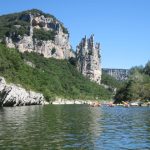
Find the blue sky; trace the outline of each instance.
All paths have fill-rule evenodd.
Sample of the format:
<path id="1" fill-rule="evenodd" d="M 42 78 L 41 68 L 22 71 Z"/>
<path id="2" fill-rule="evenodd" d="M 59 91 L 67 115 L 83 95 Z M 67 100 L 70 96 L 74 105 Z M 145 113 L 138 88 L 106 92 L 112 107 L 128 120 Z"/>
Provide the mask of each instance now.
<path id="1" fill-rule="evenodd" d="M 101 43 L 102 67 L 107 68 L 129 68 L 133 66 L 145 65 L 145 64 L 150 58 L 150 0 L 42 0 L 0 0 L 0 15 L 35 8 L 39 9 L 47 13 L 53 14 L 57 18 L 67 27 L 70 33 L 70 40 L 74 50 L 76 46 L 85 35 L 90 36 L 91 34 L 95 34 L 95 41 Z"/>

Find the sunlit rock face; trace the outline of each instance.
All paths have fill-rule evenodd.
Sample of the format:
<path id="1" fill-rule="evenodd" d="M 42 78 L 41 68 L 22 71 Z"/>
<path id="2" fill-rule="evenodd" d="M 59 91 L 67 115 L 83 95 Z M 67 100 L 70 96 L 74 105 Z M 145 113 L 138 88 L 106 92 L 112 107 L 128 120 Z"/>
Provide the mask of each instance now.
<path id="1" fill-rule="evenodd" d="M 44 15 L 39 13 L 33 14 L 35 15 L 28 13 L 30 14 L 25 14 L 20 17 L 20 20 L 25 22 L 29 23 L 29 30 L 28 28 L 29 33 L 28 34 L 20 35 L 19 34 L 15 35 L 15 41 L 12 37 L 12 35 L 8 36 L 6 36 L 5 41 L 7 47 L 12 48 L 17 48 L 22 53 L 26 51 L 30 52 L 34 52 L 42 54 L 44 57 L 48 58 L 52 57 L 58 59 L 68 59 L 75 56 L 74 52 L 71 50 L 71 46 L 69 40 L 69 35 L 68 31 L 63 31 L 67 29 L 56 19 L 56 18 L 48 16 L 44 16 Z M 34 36 L 35 32 L 35 30 L 38 31 L 42 30 L 43 31 L 47 34 L 46 36 L 54 36 L 50 38 L 45 40 L 46 39 L 38 39 Z M 22 27 L 22 26 L 17 24 L 13 26 L 18 29 Z M 48 35 L 50 32 L 54 35 Z M 44 35 L 40 35 L 41 37 Z M 15 34 L 17 33 L 12 33 Z"/>
<path id="2" fill-rule="evenodd" d="M 101 64 L 100 59 L 101 61 L 100 50 L 100 44 L 98 43 L 95 44 L 94 41 L 94 35 L 90 35 L 92 36 L 88 39 L 86 37 L 82 39 L 80 43 L 77 47 L 76 55 L 77 61 L 77 68 L 83 75 L 87 77 L 91 80 L 96 82 L 96 83 L 100 84 L 101 80 Z"/>
<path id="3" fill-rule="evenodd" d="M 7 84 L 4 78 L 2 77 L 0 77 L 0 106 L 15 106 L 32 105 L 40 105 L 45 103 L 45 100 L 43 94 L 34 92 L 32 91 L 28 91 L 20 86 L 20 85 L 11 84 Z"/>

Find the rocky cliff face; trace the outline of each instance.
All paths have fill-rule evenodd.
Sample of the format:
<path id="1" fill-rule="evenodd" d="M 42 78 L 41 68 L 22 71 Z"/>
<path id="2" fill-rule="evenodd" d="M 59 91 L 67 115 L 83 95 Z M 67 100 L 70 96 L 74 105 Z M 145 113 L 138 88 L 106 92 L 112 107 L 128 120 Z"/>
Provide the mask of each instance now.
<path id="1" fill-rule="evenodd" d="M 115 69 L 107 68 L 103 68 L 102 71 L 113 77 L 118 80 L 123 81 L 128 79 L 129 73 L 129 69 Z"/>
<path id="2" fill-rule="evenodd" d="M 77 59 L 77 67 L 80 72 L 85 76 L 89 78 L 89 79 L 98 83 L 99 85 L 101 81 L 101 69 L 100 58 L 101 58 L 99 50 L 100 50 L 100 44 L 98 43 L 94 44 L 94 35 L 92 35 L 88 40 L 86 37 L 82 39 L 80 43 L 77 47 L 76 57 Z"/>
<path id="3" fill-rule="evenodd" d="M 45 103 L 44 96 L 42 94 L 31 91 L 27 91 L 21 87 L 19 86 L 13 85 L 15 84 L 7 84 L 4 78 L 2 77 L 0 77 L 0 106 L 15 106 L 32 105 L 38 105 L 43 104 Z"/>
<path id="4" fill-rule="evenodd" d="M 71 51 L 71 47 L 69 41 L 69 34 L 66 28 L 54 17 L 50 15 L 44 14 L 43 12 L 36 10 L 32 10 L 24 12 L 23 12 L 17 15 L 17 17 L 13 17 L 17 20 L 12 23 L 8 21 L 8 29 L 10 26 L 10 30 L 5 34 L 5 41 L 6 45 L 10 48 L 15 48 L 19 49 L 20 52 L 26 52 L 24 51 L 33 52 L 31 51 L 42 54 L 43 56 L 48 58 L 52 57 L 58 59 L 67 59 L 71 57 L 75 57 L 75 54 Z"/>

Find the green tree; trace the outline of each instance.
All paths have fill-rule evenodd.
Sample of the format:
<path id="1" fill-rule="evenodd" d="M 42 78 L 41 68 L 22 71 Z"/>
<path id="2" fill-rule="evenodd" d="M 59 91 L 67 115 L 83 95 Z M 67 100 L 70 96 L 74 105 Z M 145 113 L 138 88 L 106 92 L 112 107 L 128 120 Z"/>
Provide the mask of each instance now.
<path id="1" fill-rule="evenodd" d="M 119 89 L 115 96 L 115 100 L 116 104 L 118 102 L 125 101 L 129 101 L 142 100 L 140 101 L 150 100 L 150 82 L 149 69 L 150 65 L 149 61 L 144 68 L 140 66 L 141 67 L 135 67 L 131 68 L 130 73 L 130 74 L 129 78 L 127 82 L 123 87 Z"/>
<path id="2" fill-rule="evenodd" d="M 149 75 L 150 77 L 150 62 L 149 60 L 145 66 L 144 71 L 144 73 Z"/>

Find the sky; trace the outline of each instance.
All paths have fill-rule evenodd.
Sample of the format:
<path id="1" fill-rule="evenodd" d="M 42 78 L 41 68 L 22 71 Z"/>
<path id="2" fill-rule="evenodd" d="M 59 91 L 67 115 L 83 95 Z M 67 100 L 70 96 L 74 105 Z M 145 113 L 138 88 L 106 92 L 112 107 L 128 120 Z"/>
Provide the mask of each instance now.
<path id="1" fill-rule="evenodd" d="M 27 10 L 34 8 L 39 9 L 45 12 L 53 15 L 63 23 L 68 28 L 70 35 L 70 42 L 74 49 L 74 51 L 81 40 L 85 35 L 89 36 L 94 33 L 95 37 L 95 42 L 100 42 L 101 46 L 101 54 L 102 68 L 119 68 L 128 69 L 135 66 L 145 65 L 150 59 L 150 0 L 0 0 L 0 15 Z"/>

